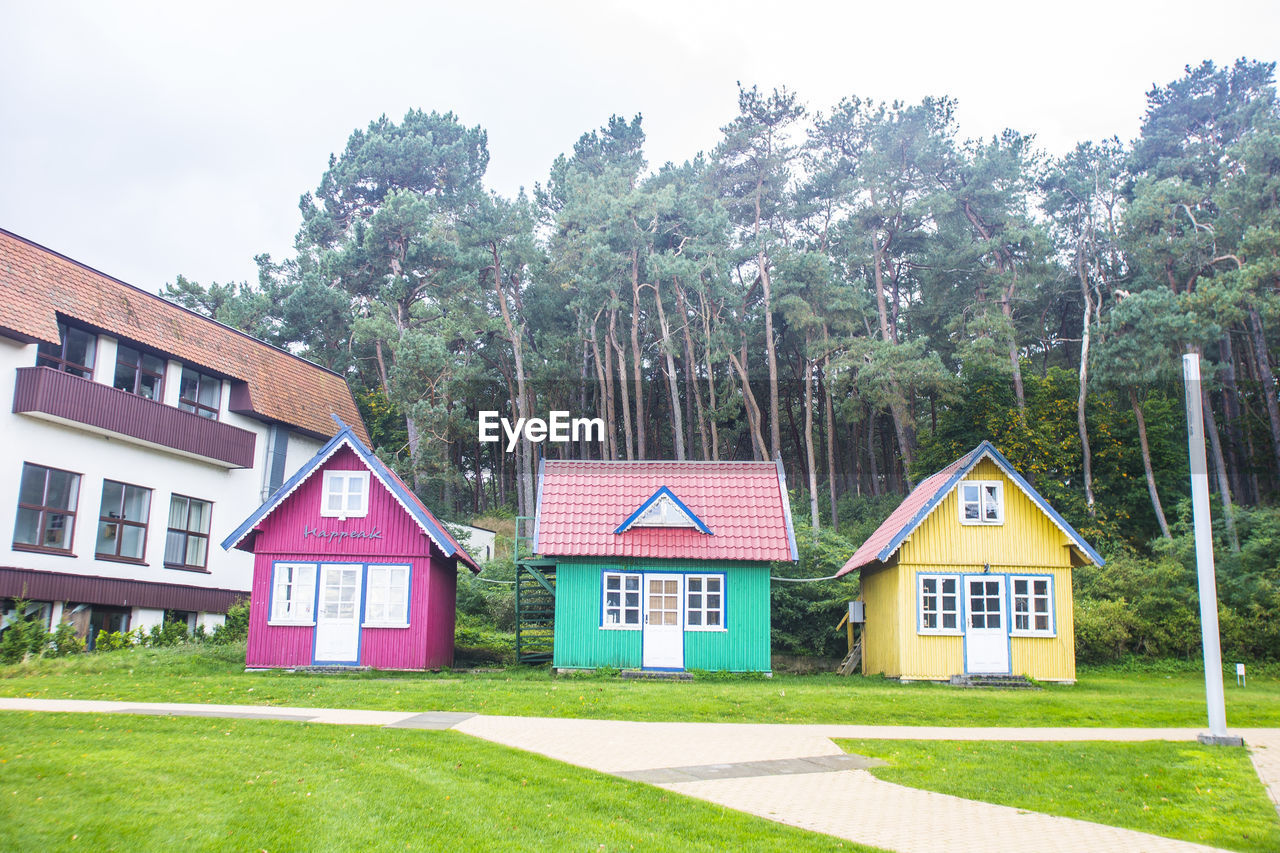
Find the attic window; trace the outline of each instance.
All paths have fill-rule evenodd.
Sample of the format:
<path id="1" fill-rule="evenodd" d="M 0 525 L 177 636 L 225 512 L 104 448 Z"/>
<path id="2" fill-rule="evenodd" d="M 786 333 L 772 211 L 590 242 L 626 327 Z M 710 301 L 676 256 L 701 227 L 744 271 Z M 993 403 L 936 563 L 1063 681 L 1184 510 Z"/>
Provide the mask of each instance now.
<path id="1" fill-rule="evenodd" d="M 1003 524 L 1003 483 L 996 481 L 963 481 L 960 485 L 960 495 L 959 506 L 961 523 L 966 525 Z"/>
<path id="2" fill-rule="evenodd" d="M 365 517 L 368 513 L 369 472 L 365 471 L 324 471 L 321 517 L 336 517 L 342 520 L 352 517 Z"/>
<path id="3" fill-rule="evenodd" d="M 633 522 L 631 526 L 660 527 L 685 527 L 696 528 L 697 524 L 669 497 L 664 495 L 654 502 Z"/>

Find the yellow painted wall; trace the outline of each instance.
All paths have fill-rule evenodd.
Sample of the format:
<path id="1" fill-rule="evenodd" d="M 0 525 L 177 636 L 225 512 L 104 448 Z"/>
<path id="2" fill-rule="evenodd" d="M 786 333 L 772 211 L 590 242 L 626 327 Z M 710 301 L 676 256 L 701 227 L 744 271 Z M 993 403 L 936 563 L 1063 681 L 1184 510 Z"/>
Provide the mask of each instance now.
<path id="1" fill-rule="evenodd" d="M 980 574 L 988 563 L 993 573 L 1050 574 L 1054 576 L 1056 637 L 1010 637 L 1011 672 L 1045 680 L 1075 680 L 1070 540 L 1030 498 L 991 461 L 984 458 L 966 478 L 970 480 L 998 480 L 1004 482 L 1004 523 L 1000 525 L 964 525 L 959 522 L 958 488 L 951 492 L 901 547 L 889 567 L 863 575 L 864 597 L 867 601 L 867 671 L 906 678 L 941 679 L 964 672 L 964 637 L 917 634 L 917 573 Z M 871 648 L 896 644 L 897 655 L 877 651 L 874 658 Z M 885 606 L 893 607 L 887 620 Z M 876 597 L 877 605 L 873 610 L 871 595 Z"/>
<path id="2" fill-rule="evenodd" d="M 891 568 L 877 571 L 863 571 L 861 578 L 861 595 L 865 605 L 866 621 L 863 634 L 864 646 L 863 673 L 901 676 L 900 657 L 901 634 L 898 615 L 901 611 L 899 572 Z"/>

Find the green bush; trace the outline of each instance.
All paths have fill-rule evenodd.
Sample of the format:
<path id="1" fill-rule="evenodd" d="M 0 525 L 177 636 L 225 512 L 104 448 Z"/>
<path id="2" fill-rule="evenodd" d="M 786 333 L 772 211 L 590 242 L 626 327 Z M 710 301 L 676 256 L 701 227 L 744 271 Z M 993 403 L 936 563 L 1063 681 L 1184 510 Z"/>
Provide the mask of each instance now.
<path id="1" fill-rule="evenodd" d="M 775 653 L 818 656 L 841 657 L 848 651 L 845 630 L 836 631 L 836 626 L 847 612 L 847 603 L 858 596 L 857 574 L 853 573 L 840 579 L 803 582 L 771 581 L 771 632 L 772 648 Z M 799 563 L 773 563 L 771 574 L 778 577 L 799 578 L 821 578 L 833 576 L 856 550 L 848 540 L 828 529 L 823 529 L 815 542 L 809 525 L 796 521 L 795 530 Z"/>
<path id="2" fill-rule="evenodd" d="M 153 625 L 145 639 L 145 645 L 152 647 L 168 647 L 189 641 L 189 636 L 185 622 L 172 621 L 159 625 Z"/>
<path id="3" fill-rule="evenodd" d="M 229 607 L 224 623 L 215 627 L 208 639 L 212 644 L 225 645 L 243 642 L 247 639 L 250 608 L 249 600 L 245 600 Z"/>
<path id="4" fill-rule="evenodd" d="M 116 651 L 129 648 L 142 642 L 144 638 L 144 631 L 140 628 L 133 631 L 102 631 L 97 634 L 94 645 L 95 651 L 104 652 Z"/>
<path id="5" fill-rule="evenodd" d="M 85 640 L 77 636 L 74 626 L 67 622 L 61 622 L 49 636 L 48 645 L 44 653 L 46 657 L 61 657 L 69 655 L 83 653 L 86 646 Z"/>
<path id="6" fill-rule="evenodd" d="M 29 602 L 20 599 L 14 601 L 14 610 L 18 615 L 9 624 L 0 640 L 0 663 L 17 663 L 29 657 L 38 656 L 43 652 L 48 640 L 48 633 L 45 629 L 40 613 L 26 613 Z"/>

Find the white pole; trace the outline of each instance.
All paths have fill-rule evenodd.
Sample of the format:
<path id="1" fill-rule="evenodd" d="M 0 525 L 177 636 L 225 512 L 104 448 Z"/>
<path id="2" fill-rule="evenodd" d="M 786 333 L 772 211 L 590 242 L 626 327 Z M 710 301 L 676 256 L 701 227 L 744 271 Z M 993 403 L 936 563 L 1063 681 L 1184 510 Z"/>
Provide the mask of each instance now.
<path id="1" fill-rule="evenodd" d="M 1228 739 L 1226 724 L 1216 587 L 1203 416 L 1199 355 L 1195 353 L 1183 355 L 1194 528 L 1208 719 L 1211 740 Z"/>

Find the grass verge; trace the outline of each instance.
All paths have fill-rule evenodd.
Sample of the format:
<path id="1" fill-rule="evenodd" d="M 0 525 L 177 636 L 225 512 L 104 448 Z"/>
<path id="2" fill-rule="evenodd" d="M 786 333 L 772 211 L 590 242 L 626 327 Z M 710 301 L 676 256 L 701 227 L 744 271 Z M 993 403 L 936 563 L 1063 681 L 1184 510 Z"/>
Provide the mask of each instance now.
<path id="1" fill-rule="evenodd" d="M 878 778 L 912 787 L 1039 812 L 1102 823 L 1233 850 L 1262 852 L 1280 850 L 1280 821 L 1244 749 L 1169 742 L 1022 742 L 837 740 L 845 751 L 885 759 L 891 765 L 870 770 Z"/>
<path id="2" fill-rule="evenodd" d="M 1195 671 L 1164 673 L 1084 670 L 1075 686 L 1051 685 L 1036 691 L 978 691 L 926 683 L 904 685 L 878 677 L 819 675 L 779 675 L 771 679 L 708 674 L 688 682 L 625 681 L 604 675 L 555 677 L 544 668 L 513 667 L 492 672 L 291 674 L 282 672 L 243 672 L 244 646 L 148 648 L 44 660 L 0 668 L 0 696 L 279 705 L 398 710 L 446 710 L 513 715 L 657 721 L 799 722 L 925 725 L 1066 726 L 1205 726 L 1204 679 Z M 1228 721 L 1234 727 L 1280 726 L 1280 678 L 1251 678 L 1248 688 L 1226 687 Z"/>
<path id="3" fill-rule="evenodd" d="M 304 724 L 270 721 L 8 712 L 0 716 L 0 850 L 118 849 L 123 850 L 598 850 L 669 849 L 674 839 L 687 850 L 869 850 L 848 842 L 778 824 L 648 786 L 606 776 L 455 733 Z"/>

